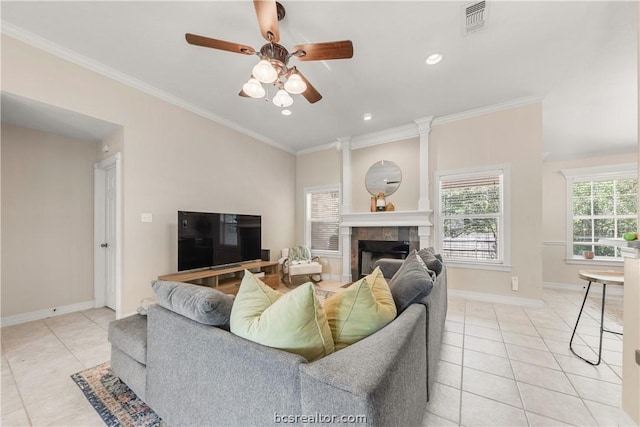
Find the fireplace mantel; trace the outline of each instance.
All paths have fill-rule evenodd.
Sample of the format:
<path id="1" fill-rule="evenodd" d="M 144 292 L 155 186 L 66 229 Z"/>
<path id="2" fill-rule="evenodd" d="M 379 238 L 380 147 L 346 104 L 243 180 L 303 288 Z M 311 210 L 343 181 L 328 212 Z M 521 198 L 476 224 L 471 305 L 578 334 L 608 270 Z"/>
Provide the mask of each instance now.
<path id="1" fill-rule="evenodd" d="M 373 227 L 396 226 L 407 226 L 430 227 L 432 224 L 429 218 L 432 212 L 427 210 L 419 211 L 396 211 L 374 212 L 344 213 L 341 216 L 341 227 Z"/>

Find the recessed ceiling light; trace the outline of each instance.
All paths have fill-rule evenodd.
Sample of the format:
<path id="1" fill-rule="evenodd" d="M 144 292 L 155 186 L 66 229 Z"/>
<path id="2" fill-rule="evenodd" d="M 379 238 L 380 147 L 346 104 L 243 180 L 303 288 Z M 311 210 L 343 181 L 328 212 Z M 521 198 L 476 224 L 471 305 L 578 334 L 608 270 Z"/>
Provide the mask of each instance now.
<path id="1" fill-rule="evenodd" d="M 372 115 L 369 113 L 365 114 L 364 113 L 363 120 L 368 121 L 372 119 Z"/>
<path id="2" fill-rule="evenodd" d="M 429 55 L 426 60 L 426 64 L 430 65 L 434 65 L 437 64 L 442 61 L 443 57 L 443 54 L 439 53 L 432 53 L 434 54 Z"/>
<path id="3" fill-rule="evenodd" d="M 292 114 L 291 110 L 285 109 L 281 111 L 281 114 L 287 116 L 291 115 Z"/>

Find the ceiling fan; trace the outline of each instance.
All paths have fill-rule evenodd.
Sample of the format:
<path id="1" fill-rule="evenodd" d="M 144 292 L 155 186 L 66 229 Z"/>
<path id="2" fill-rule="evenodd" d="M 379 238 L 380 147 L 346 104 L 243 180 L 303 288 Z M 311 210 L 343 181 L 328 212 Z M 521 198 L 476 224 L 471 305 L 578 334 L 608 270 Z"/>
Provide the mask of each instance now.
<path id="1" fill-rule="evenodd" d="M 245 97 L 260 98 L 265 96 L 265 90 L 262 83 L 275 85 L 279 90 L 272 100 L 277 107 L 288 107 L 294 102 L 289 94 L 301 94 L 312 104 L 323 98 L 295 66 L 288 67 L 288 62 L 291 57 L 295 57 L 301 61 L 308 61 L 352 58 L 353 54 L 353 46 L 350 40 L 343 41 L 303 44 L 294 46 L 291 53 L 284 47 L 278 43 L 280 38 L 278 21 L 282 20 L 286 14 L 283 6 L 274 0 L 254 0 L 254 5 L 259 25 L 262 35 L 268 42 L 257 51 L 249 46 L 188 33 L 184 35 L 189 44 L 238 53 L 246 55 L 258 55 L 262 60 L 253 68 L 251 77 L 238 94 Z"/>

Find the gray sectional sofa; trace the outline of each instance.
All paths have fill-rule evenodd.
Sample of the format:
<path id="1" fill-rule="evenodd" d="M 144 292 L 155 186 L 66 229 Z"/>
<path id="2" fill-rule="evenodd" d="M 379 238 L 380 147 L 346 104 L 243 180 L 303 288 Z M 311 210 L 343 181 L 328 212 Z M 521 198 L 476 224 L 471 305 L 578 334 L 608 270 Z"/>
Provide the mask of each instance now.
<path id="1" fill-rule="evenodd" d="M 353 345 L 310 363 L 301 356 L 257 344 L 234 335 L 224 328 L 202 324 L 159 305 L 149 307 L 148 316 L 137 315 L 111 322 L 109 332 L 112 348 L 112 370 L 165 421 L 172 426 L 222 425 L 263 426 L 281 423 L 338 425 L 351 421 L 364 425 L 420 425 L 435 375 L 446 313 L 447 295 L 446 269 L 436 277 L 432 291 L 418 303 L 409 305 L 396 319 L 382 329 Z M 359 419 L 341 417 L 364 417 Z"/>

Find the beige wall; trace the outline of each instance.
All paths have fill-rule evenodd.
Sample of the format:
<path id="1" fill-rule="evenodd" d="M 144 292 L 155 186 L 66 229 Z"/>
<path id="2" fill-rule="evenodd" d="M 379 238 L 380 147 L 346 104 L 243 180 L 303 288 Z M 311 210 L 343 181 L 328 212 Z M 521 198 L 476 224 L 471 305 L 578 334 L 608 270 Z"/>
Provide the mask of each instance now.
<path id="1" fill-rule="evenodd" d="M 542 104 L 537 103 L 434 126 L 430 135 L 431 152 L 435 159 L 439 172 L 507 163 L 511 168 L 511 256 L 512 270 L 507 272 L 457 268 L 449 268 L 449 285 L 454 289 L 516 297 L 537 299 L 541 298 L 542 272 Z M 511 291 L 511 276 L 519 276 L 519 292 Z"/>
<path id="2" fill-rule="evenodd" d="M 261 214 L 263 222 L 263 247 L 272 249 L 272 259 L 276 248 L 287 247 L 295 236 L 295 156 L 255 140 L 247 136 L 154 97 L 3 35 L 2 40 L 2 86 L 5 91 L 114 123 L 122 125 L 123 179 L 123 233 L 122 314 L 134 312 L 141 299 L 151 296 L 150 280 L 176 269 L 176 211 L 183 209 Z M 140 223 L 140 213 L 153 213 L 153 223 Z"/>
<path id="3" fill-rule="evenodd" d="M 543 163 L 543 228 L 542 232 L 543 238 L 543 281 L 548 283 L 575 284 L 581 286 L 585 283 L 578 279 L 578 270 L 588 268 L 583 264 L 569 264 L 565 263 L 566 253 L 566 222 L 567 208 L 566 179 L 560 170 L 567 169 L 606 165 L 611 165 L 634 162 L 636 157 L 635 153 L 627 155 L 605 156 Z M 601 266 L 600 268 L 622 271 L 622 265 L 618 266 Z"/>
<path id="4" fill-rule="evenodd" d="M 93 165 L 96 159 L 96 143 L 79 140 L 8 125 L 2 125 L 1 157 L 2 161 L 2 242 L 2 304 L 1 309 L 3 317 L 49 308 L 93 301 Z"/>
<path id="5" fill-rule="evenodd" d="M 305 187 L 310 187 L 330 185 L 338 185 L 341 189 L 342 173 L 342 152 L 333 148 L 325 150 L 306 154 L 297 155 L 296 164 L 296 240 L 286 247 L 304 243 L 304 191 Z M 333 276 L 337 281 L 342 271 L 341 258 L 331 258 L 323 257 L 323 274 Z"/>
<path id="6" fill-rule="evenodd" d="M 386 198 L 387 203 L 393 203 L 397 211 L 417 210 L 419 197 L 419 140 L 417 137 L 409 139 L 352 150 L 351 155 L 352 179 L 352 212 L 370 212 L 370 195 L 365 186 L 365 177 L 368 170 L 373 164 L 381 160 L 388 160 L 393 162 L 400 168 L 402 175 L 402 183 L 394 194 Z"/>

